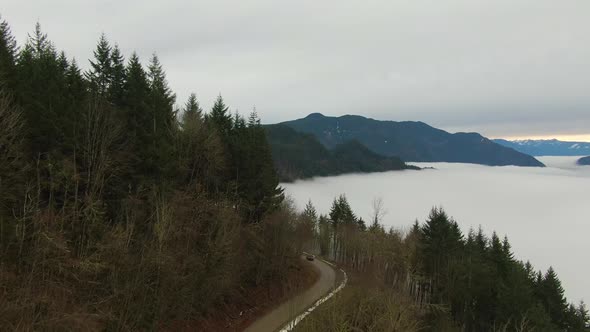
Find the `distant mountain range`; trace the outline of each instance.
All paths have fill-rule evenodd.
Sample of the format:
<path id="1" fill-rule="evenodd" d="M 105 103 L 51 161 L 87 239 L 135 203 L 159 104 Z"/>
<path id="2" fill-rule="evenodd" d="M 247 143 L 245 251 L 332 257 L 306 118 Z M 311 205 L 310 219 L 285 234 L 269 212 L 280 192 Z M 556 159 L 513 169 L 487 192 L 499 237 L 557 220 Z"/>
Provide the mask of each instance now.
<path id="1" fill-rule="evenodd" d="M 555 139 L 549 140 L 513 140 L 495 139 L 494 142 L 502 145 L 533 156 L 583 156 L 590 155 L 590 142 L 572 142 L 560 141 Z"/>
<path id="2" fill-rule="evenodd" d="M 407 165 L 399 158 L 382 156 L 373 152 L 355 140 L 350 140 L 335 146 L 330 151 L 325 147 L 312 135 L 298 132 L 287 126 L 279 124 L 265 126 L 267 137 L 271 147 L 274 162 L 281 181 L 285 182 L 317 176 L 328 176 L 349 173 L 365 173 L 395 170 L 416 169 L 420 168 Z"/>
<path id="3" fill-rule="evenodd" d="M 406 162 L 447 162 L 470 163 L 497 166 L 510 165 L 544 167 L 542 163 L 533 157 L 496 143 L 476 133 L 460 133 L 452 134 L 442 130 L 434 128 L 422 122 L 408 122 L 380 121 L 360 116 L 348 115 L 337 117 L 329 117 L 318 113 L 314 113 L 302 119 L 284 122 L 280 124 L 289 127 L 300 133 L 310 134 L 329 150 L 334 150 L 339 146 L 353 140 L 358 142 L 357 149 L 363 146 L 377 155 L 389 157 L 396 157 Z M 271 136 L 270 142 L 276 146 Z"/>
<path id="4" fill-rule="evenodd" d="M 580 165 L 589 166 L 590 166 L 590 156 L 585 157 L 581 158 L 576 162 Z"/>

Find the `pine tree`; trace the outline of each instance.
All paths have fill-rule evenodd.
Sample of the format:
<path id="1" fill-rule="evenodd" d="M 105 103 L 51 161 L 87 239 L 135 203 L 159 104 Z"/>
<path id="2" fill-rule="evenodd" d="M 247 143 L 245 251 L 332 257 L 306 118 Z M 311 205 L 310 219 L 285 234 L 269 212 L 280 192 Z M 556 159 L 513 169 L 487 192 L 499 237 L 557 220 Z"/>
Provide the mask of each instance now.
<path id="1" fill-rule="evenodd" d="M 233 125 L 231 114 L 229 113 L 229 109 L 226 105 L 221 95 L 219 95 L 216 100 L 212 109 L 210 113 L 208 114 L 207 119 L 220 134 L 223 140 L 227 142 Z"/>
<path id="2" fill-rule="evenodd" d="M 368 230 L 367 229 L 367 227 L 365 221 L 361 218 L 360 217 L 357 221 L 358 226 L 359 230 L 364 231 Z"/>
<path id="3" fill-rule="evenodd" d="M 183 109 L 182 122 L 184 126 L 188 125 L 191 123 L 202 120 L 202 110 L 198 101 L 195 93 L 191 93 Z"/>
<path id="4" fill-rule="evenodd" d="M 246 204 L 247 216 L 246 220 L 257 222 L 261 220 L 262 216 L 278 207 L 284 197 L 283 190 L 279 185 L 279 180 L 273 162 L 270 147 L 267 140 L 265 130 L 261 125 L 255 110 L 250 115 L 247 124 L 241 116 L 236 115 L 233 125 L 232 134 L 233 138 L 230 143 L 231 158 L 235 176 L 235 180 L 240 197 Z"/>
<path id="5" fill-rule="evenodd" d="M 90 60 L 91 69 L 86 74 L 87 79 L 89 80 L 91 89 L 96 96 L 106 97 L 112 81 L 112 75 L 113 73 L 111 53 L 112 49 L 104 33 L 100 37 L 96 48 L 94 52 L 94 61 Z"/>
<path id="6" fill-rule="evenodd" d="M 126 79 L 125 60 L 117 44 L 112 48 L 110 56 L 111 68 L 111 83 L 108 90 L 108 96 L 111 104 L 119 108 L 124 105 L 124 100 Z"/>
<path id="7" fill-rule="evenodd" d="M 316 223 L 318 218 L 316 209 L 311 201 L 312 200 L 308 200 L 304 210 L 303 209 L 302 215 L 304 216 L 315 223 L 315 221 Z"/>
<path id="8" fill-rule="evenodd" d="M 320 254 L 325 256 L 329 254 L 330 250 L 331 233 L 330 226 L 330 222 L 328 217 L 324 215 L 320 215 L 318 219 Z"/>
<path id="9" fill-rule="evenodd" d="M 154 54 L 151 59 L 148 69 L 149 95 L 149 109 L 152 111 L 151 140 L 145 143 L 151 145 L 151 152 L 146 161 L 148 164 L 148 168 L 152 170 L 158 181 L 162 181 L 166 178 L 170 178 L 173 174 L 173 164 L 170 156 L 173 155 L 173 141 L 177 126 L 176 117 L 174 109 L 175 96 L 169 88 L 165 73 L 156 54 Z"/>
<path id="10" fill-rule="evenodd" d="M 18 49 L 16 41 L 7 22 L 0 17 L 0 90 L 5 90 L 4 94 L 10 94 L 12 98 L 16 92 L 17 79 L 16 66 L 16 62 L 18 53 Z"/>
<path id="11" fill-rule="evenodd" d="M 126 73 L 127 79 L 125 83 L 124 108 L 125 118 L 129 148 L 129 158 L 128 162 L 130 165 L 129 176 L 132 187 L 136 187 L 144 179 L 151 176 L 145 162 L 149 157 L 150 139 L 151 135 L 149 130 L 152 126 L 152 118 L 150 109 L 148 103 L 150 93 L 150 89 L 146 74 L 141 64 L 137 54 L 133 53 L 128 62 L 126 69 Z"/>
<path id="12" fill-rule="evenodd" d="M 25 116 L 29 124 L 29 136 L 33 155 L 36 159 L 40 154 L 61 149 L 68 132 L 63 121 L 67 115 L 67 87 L 66 78 L 68 65 L 64 55 L 60 60 L 53 45 L 42 31 L 39 23 L 36 23 L 34 35 L 30 35 L 24 47 L 19 54 L 17 67 L 18 73 L 18 99 L 23 108 Z"/>
<path id="13" fill-rule="evenodd" d="M 435 294 L 440 302 L 448 299 L 450 289 L 452 280 L 449 280 L 451 263 L 458 257 L 463 245 L 463 237 L 456 222 L 448 217 L 445 211 L 441 208 L 433 208 L 426 222 L 421 229 L 420 240 L 420 254 L 422 258 L 423 264 L 422 268 L 426 275 L 433 277 L 435 284 Z"/>
<path id="14" fill-rule="evenodd" d="M 558 277 L 554 269 L 550 267 L 540 282 L 540 299 L 550 317 L 553 324 L 560 328 L 567 328 L 566 315 L 568 307 L 566 299 L 564 295 L 564 290 Z"/>

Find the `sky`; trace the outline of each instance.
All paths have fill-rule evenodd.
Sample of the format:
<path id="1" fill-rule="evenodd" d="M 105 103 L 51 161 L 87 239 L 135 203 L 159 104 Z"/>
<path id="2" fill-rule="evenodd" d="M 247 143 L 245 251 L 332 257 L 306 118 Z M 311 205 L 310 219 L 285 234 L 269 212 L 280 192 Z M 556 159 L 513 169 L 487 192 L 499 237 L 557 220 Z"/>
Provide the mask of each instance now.
<path id="1" fill-rule="evenodd" d="M 386 226 L 408 231 L 415 219 L 424 222 L 433 206 L 443 207 L 447 213 L 455 219 L 464 233 L 481 226 L 489 237 L 494 230 L 502 238 L 507 235 L 516 258 L 525 261 L 529 260 L 537 270 L 545 271 L 553 265 L 565 289 L 565 294 L 571 302 L 590 301 L 590 266 L 587 262 L 590 244 L 587 238 L 590 228 L 587 217 L 590 213 L 587 195 L 587 189 L 590 184 L 590 166 L 576 166 L 577 157 L 539 157 L 547 168 L 525 167 L 492 167 L 479 165 L 438 163 L 416 164 L 420 166 L 434 166 L 436 170 L 385 172 L 387 173 L 357 174 L 321 178 L 284 184 L 285 192 L 292 197 L 297 208 L 301 211 L 310 199 L 321 214 L 328 214 L 334 198 L 341 194 L 345 194 L 356 215 L 366 220 L 371 220 L 373 198 L 381 198 L 386 211 L 382 223 Z"/>
<path id="2" fill-rule="evenodd" d="M 100 34 L 104 32 L 112 43 L 118 43 L 127 56 L 136 51 L 144 60 L 157 53 L 166 70 L 171 88 L 177 93 L 179 103 L 183 103 L 191 92 L 195 92 L 205 108 L 209 108 L 217 95 L 222 94 L 232 110 L 247 114 L 255 107 L 265 124 L 303 117 L 314 111 L 329 115 L 358 114 L 382 120 L 418 120 L 449 131 L 477 131 L 487 136 L 515 138 L 534 137 L 590 140 L 590 19 L 590 0 L 498 0 L 490 1 L 457 0 L 317 1 L 308 0 L 290 1 L 262 0 L 240 1 L 216 0 L 183 1 L 43 0 L 3 0 L 0 14 L 10 25 L 21 46 L 38 21 L 54 43 L 86 68 Z"/>

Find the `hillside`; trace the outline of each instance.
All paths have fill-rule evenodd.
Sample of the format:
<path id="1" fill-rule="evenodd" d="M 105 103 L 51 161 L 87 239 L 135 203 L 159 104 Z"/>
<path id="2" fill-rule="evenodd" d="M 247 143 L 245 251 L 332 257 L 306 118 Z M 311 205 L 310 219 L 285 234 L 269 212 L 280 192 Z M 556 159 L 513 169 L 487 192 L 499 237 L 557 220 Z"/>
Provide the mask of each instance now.
<path id="1" fill-rule="evenodd" d="M 493 141 L 501 145 L 512 148 L 520 152 L 534 156 L 585 156 L 590 154 L 590 142 L 578 142 L 560 141 L 555 139 L 547 140 L 513 140 L 495 139 Z"/>
<path id="2" fill-rule="evenodd" d="M 348 115 L 337 117 L 328 117 L 318 113 L 314 113 L 305 118 L 281 123 L 298 131 L 314 135 L 327 149 L 333 149 L 338 145 L 351 140 L 356 140 L 374 152 L 386 156 L 397 156 L 405 161 L 428 162 L 454 162 L 471 163 L 495 166 L 513 165 L 543 167 L 544 165 L 533 157 L 500 145 L 476 133 L 458 133 L 452 134 L 420 122 L 410 122 L 380 121 L 360 116 Z"/>
<path id="3" fill-rule="evenodd" d="M 362 173 L 409 169 L 417 169 L 416 167 L 408 166 L 400 159 L 396 157 L 385 157 L 371 151 L 357 141 L 353 140 L 334 146 L 333 150 L 328 150 L 312 135 L 300 133 L 285 125 L 273 125 L 265 127 L 269 143 L 271 147 L 274 162 L 281 181 L 289 181 L 317 176 L 326 176 L 360 172 Z"/>
<path id="4" fill-rule="evenodd" d="M 590 166 L 590 156 L 585 157 L 581 158 L 577 161 L 578 165 Z"/>

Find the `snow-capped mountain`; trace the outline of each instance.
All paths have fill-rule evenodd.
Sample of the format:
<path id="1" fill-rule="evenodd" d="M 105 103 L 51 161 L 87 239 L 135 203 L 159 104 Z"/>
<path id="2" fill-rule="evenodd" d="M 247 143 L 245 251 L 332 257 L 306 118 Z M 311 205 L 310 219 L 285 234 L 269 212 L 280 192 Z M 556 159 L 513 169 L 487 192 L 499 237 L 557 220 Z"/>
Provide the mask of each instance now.
<path id="1" fill-rule="evenodd" d="M 560 141 L 555 139 L 547 140 L 513 140 L 495 139 L 494 142 L 527 154 L 535 156 L 585 156 L 590 155 L 590 142 L 576 142 Z"/>

